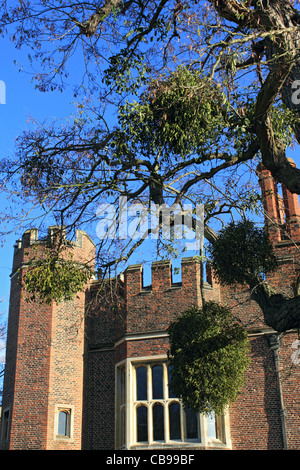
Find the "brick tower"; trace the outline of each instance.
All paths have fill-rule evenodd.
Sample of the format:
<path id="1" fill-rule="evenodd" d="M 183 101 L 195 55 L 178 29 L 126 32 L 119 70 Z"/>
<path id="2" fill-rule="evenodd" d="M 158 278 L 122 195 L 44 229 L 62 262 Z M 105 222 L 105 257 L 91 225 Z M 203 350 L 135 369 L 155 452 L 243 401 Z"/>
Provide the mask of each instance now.
<path id="1" fill-rule="evenodd" d="M 6 367 L 2 411 L 2 448 L 7 449 L 37 449 L 41 450 L 64 449 L 81 449 L 83 361 L 84 343 L 83 338 L 84 325 L 85 293 L 79 293 L 74 300 L 58 304 L 54 302 L 50 305 L 29 303 L 25 301 L 21 284 L 23 276 L 26 271 L 26 263 L 30 258 L 42 256 L 45 250 L 45 241 L 38 240 L 37 229 L 25 231 L 22 238 L 15 247 L 11 280 L 10 306 L 7 339 Z M 76 240 L 73 244 L 73 260 L 86 263 L 94 259 L 94 244 L 84 232 L 77 231 Z M 50 237 L 56 228 L 52 227 L 48 229 Z"/>

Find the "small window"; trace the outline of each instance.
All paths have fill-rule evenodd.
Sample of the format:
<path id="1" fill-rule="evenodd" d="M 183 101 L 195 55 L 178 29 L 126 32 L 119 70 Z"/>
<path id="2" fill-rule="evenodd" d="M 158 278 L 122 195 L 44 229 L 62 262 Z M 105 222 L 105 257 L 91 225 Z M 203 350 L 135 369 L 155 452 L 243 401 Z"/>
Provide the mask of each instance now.
<path id="1" fill-rule="evenodd" d="M 2 440 L 7 440 L 9 436 L 9 432 L 10 414 L 10 410 L 8 409 L 4 411 L 3 415 L 3 419 L 2 436 Z"/>
<path id="2" fill-rule="evenodd" d="M 56 437 L 59 438 L 71 438 L 72 428 L 72 423 L 73 417 L 72 408 L 58 406 L 56 409 Z"/>

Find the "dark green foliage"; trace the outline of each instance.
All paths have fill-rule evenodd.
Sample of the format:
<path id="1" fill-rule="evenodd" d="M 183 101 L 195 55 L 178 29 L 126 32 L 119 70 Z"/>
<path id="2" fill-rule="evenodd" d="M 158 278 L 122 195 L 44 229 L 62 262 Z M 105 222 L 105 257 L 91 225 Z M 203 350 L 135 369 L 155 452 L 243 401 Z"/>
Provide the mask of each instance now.
<path id="1" fill-rule="evenodd" d="M 211 247 L 212 262 L 212 266 L 216 275 L 221 283 L 225 285 L 233 285 L 239 283 L 249 283 L 252 285 L 261 281 L 268 272 L 272 272 L 276 267 L 277 263 L 273 248 L 266 231 L 255 226 L 254 222 L 246 220 L 236 223 L 232 222 L 219 232 L 217 239 Z"/>
<path id="2" fill-rule="evenodd" d="M 237 398 L 238 393 L 244 382 L 244 374 L 249 362 L 248 354 L 249 350 L 248 336 L 243 327 L 235 321 L 230 310 L 214 302 L 208 302 L 202 309 L 191 308 L 170 325 L 169 329 L 170 341 L 170 349 L 169 354 L 172 367 L 171 388 L 176 395 L 182 398 L 184 405 L 197 412 L 222 414 L 226 406 Z"/>

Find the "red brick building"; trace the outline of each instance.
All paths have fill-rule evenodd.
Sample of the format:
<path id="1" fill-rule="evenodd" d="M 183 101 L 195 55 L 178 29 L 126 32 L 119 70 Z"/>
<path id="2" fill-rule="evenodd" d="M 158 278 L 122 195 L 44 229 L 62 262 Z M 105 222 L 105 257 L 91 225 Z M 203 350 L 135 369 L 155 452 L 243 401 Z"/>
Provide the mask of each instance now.
<path id="1" fill-rule="evenodd" d="M 181 283 L 173 283 L 171 262 L 153 262 L 151 286 L 143 286 L 143 265 L 130 266 L 119 279 L 106 282 L 104 292 L 99 293 L 100 280 L 93 281 L 75 300 L 52 306 L 26 303 L 20 285 L 20 279 L 26 269 L 26 263 L 33 254 L 42 256 L 45 249 L 44 242 L 37 239 L 37 230 L 28 230 L 15 248 L 12 274 L 2 415 L 1 443 L 2 449 L 66 450 L 81 449 L 216 449 L 250 450 L 269 449 L 300 449 L 300 365 L 298 361 L 298 334 L 293 330 L 280 335 L 264 324 L 261 311 L 255 302 L 249 300 L 250 292 L 245 286 L 229 289 L 218 285 L 210 272 L 206 272 L 205 298 L 228 304 L 240 318 L 248 332 L 251 344 L 251 364 L 246 373 L 244 386 L 236 402 L 230 406 L 224 416 L 203 416 L 185 412 L 180 401 L 168 388 L 169 369 L 167 360 L 168 342 L 167 328 L 173 319 L 189 307 L 195 305 L 201 306 L 199 261 L 194 258 L 182 259 Z M 270 283 L 288 296 L 293 296 L 298 272 L 300 232 L 300 214 L 298 198 L 283 188 L 282 197 L 277 193 L 277 188 L 268 171 L 261 169 L 261 183 L 266 213 L 266 223 L 279 260 L 279 271 L 269 279 Z M 94 244 L 84 232 L 78 231 L 74 247 L 74 256 L 77 261 L 92 260 L 94 255 Z"/>

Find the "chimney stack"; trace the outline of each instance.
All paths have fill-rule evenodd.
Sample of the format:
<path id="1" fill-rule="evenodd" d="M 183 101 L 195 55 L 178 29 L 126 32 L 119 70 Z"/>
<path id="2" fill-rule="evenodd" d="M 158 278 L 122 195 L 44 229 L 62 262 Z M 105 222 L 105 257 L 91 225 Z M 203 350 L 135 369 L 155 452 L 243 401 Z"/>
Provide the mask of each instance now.
<path id="1" fill-rule="evenodd" d="M 300 241 L 300 213 L 299 198 L 298 194 L 291 193 L 282 183 L 282 198 L 278 193 L 276 182 L 272 176 L 270 171 L 265 168 L 260 164 L 257 169 L 259 176 L 259 183 L 261 187 L 265 217 L 265 223 L 268 230 L 271 241 L 276 244 L 280 241 L 285 240 L 289 238 L 295 242 Z M 289 162 L 293 165 L 296 166 L 292 159 L 288 158 Z"/>

